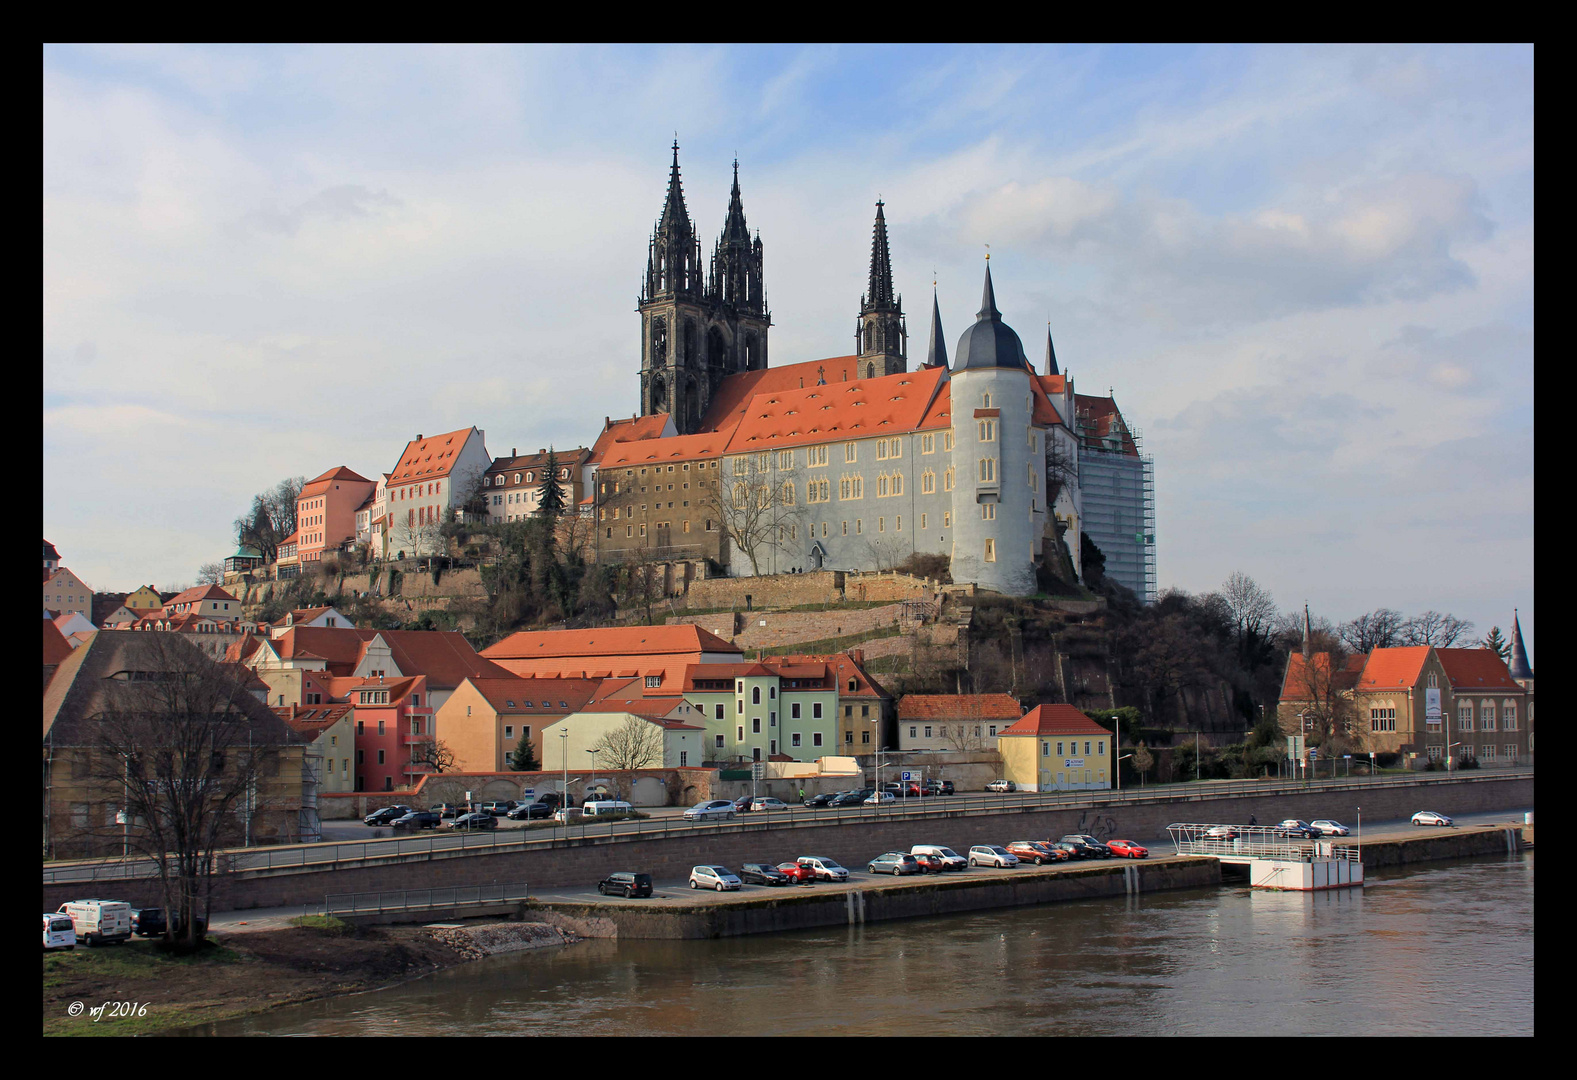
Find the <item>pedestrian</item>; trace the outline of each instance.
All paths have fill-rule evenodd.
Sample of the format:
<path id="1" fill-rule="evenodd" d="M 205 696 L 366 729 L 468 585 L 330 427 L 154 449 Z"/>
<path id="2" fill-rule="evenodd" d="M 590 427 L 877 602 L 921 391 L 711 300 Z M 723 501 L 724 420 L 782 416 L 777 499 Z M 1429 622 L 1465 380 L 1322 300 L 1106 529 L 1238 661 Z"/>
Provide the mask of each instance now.
<path id="1" fill-rule="evenodd" d="M 802 804 L 805 800 L 805 791 L 801 785 L 798 790 L 799 797 Z"/>
<path id="2" fill-rule="evenodd" d="M 1251 815 L 1249 824 L 1252 826 L 1257 826 L 1257 816 L 1252 814 Z"/>

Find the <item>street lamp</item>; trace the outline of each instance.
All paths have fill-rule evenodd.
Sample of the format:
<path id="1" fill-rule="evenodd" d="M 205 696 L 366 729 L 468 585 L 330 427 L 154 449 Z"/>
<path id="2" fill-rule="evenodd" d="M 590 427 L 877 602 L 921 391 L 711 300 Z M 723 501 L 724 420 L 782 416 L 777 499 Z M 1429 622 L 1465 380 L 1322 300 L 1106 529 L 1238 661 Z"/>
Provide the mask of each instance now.
<path id="1" fill-rule="evenodd" d="M 598 749 L 594 748 L 586 751 L 592 758 L 592 775 L 588 783 L 588 789 L 592 785 L 596 783 L 597 759 Z"/>
<path id="2" fill-rule="evenodd" d="M 1120 761 L 1133 757 L 1133 754 L 1126 754 L 1118 757 L 1114 771 L 1117 777 L 1117 791 L 1120 795 Z"/>
<path id="3" fill-rule="evenodd" d="M 1120 715 L 1114 712 L 1111 717 L 1114 723 L 1114 753 L 1120 752 Z M 1121 790 L 1120 777 L 1120 761 L 1124 758 L 1118 757 L 1117 762 L 1114 768 L 1116 791 L 1119 795 Z"/>
<path id="4" fill-rule="evenodd" d="M 1446 748 L 1446 765 L 1448 773 L 1453 771 L 1453 765 L 1452 750 L 1456 747 L 1462 745 L 1462 742 L 1454 742 L 1448 744 Z"/>
<path id="5" fill-rule="evenodd" d="M 558 734 L 561 740 L 561 757 L 564 774 L 562 794 L 564 800 L 560 809 L 568 805 L 568 791 L 567 744 L 568 728 L 562 726 Z"/>

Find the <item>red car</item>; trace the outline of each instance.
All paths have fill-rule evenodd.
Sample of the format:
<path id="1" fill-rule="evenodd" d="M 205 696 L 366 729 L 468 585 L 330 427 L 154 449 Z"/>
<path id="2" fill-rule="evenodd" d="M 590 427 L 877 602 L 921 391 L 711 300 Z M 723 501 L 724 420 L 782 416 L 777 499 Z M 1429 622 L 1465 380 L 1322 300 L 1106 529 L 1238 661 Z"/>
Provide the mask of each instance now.
<path id="1" fill-rule="evenodd" d="M 922 873 L 940 873 L 946 869 L 944 861 L 940 856 L 931 854 L 913 854 L 913 858 L 918 862 Z"/>
<path id="2" fill-rule="evenodd" d="M 1147 858 L 1149 853 L 1147 849 L 1131 841 L 1118 839 L 1105 842 L 1107 846 L 1115 856 L 1137 859 Z"/>
<path id="3" fill-rule="evenodd" d="M 1041 865 L 1052 862 L 1065 861 L 1069 857 L 1067 853 L 1053 848 L 1047 844 L 1031 841 L 1015 841 L 1006 845 L 1008 851 L 1018 857 L 1019 861 Z"/>
<path id="4" fill-rule="evenodd" d="M 785 862 L 777 865 L 777 869 L 790 878 L 791 882 L 795 884 L 812 883 L 815 879 L 814 870 L 797 862 Z"/>

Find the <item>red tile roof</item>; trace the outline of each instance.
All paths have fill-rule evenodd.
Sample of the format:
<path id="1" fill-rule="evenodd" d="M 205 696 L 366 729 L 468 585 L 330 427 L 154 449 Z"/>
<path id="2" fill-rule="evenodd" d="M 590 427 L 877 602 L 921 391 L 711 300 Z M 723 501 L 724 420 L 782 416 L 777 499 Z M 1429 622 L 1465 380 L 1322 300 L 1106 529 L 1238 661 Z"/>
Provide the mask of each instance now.
<path id="1" fill-rule="evenodd" d="M 945 371 L 939 367 L 885 376 L 755 394 L 745 403 L 727 446 L 730 454 L 843 440 L 862 439 L 904 433 L 919 429 L 944 382 Z"/>
<path id="2" fill-rule="evenodd" d="M 605 427 L 594 444 L 589 460 L 600 464 L 608 450 L 618 443 L 660 438 L 670 419 L 668 414 L 655 414 L 648 416 L 614 420 L 605 418 Z"/>
<path id="3" fill-rule="evenodd" d="M 593 679 L 568 679 L 556 680 L 550 685 L 542 681 L 517 677 L 503 678 L 471 678 L 470 683 L 499 713 L 540 715 L 563 714 L 581 709 L 600 688 L 600 681 Z M 551 698 L 541 697 L 545 691 Z"/>
<path id="4" fill-rule="evenodd" d="M 1347 655 L 1333 679 L 1329 676 L 1331 660 L 1329 652 L 1314 653 L 1311 658 L 1315 673 L 1313 687 L 1309 685 L 1308 664 L 1301 652 L 1294 651 L 1289 654 L 1281 695 L 1282 699 L 1291 701 L 1308 700 L 1310 693 L 1339 692 L 1353 689 L 1357 684 L 1367 660 L 1367 654 L 1358 653 Z"/>
<path id="5" fill-rule="evenodd" d="M 1375 649 L 1371 652 L 1357 685 L 1357 689 L 1393 689 L 1397 687 L 1415 687 L 1420 678 L 1423 666 L 1430 651 L 1429 645 Z"/>
<path id="6" fill-rule="evenodd" d="M 1113 397 L 1097 397 L 1075 394 L 1075 407 L 1077 414 L 1077 433 L 1081 439 L 1104 439 L 1111 433 L 1113 422 L 1121 422 L 1121 415 Z M 1138 457 L 1138 450 L 1125 423 L 1122 423 L 1122 454 Z"/>
<path id="7" fill-rule="evenodd" d="M 43 665 L 48 666 L 57 665 L 72 653 L 72 647 L 58 628 L 50 620 L 41 620 L 43 631 Z"/>
<path id="8" fill-rule="evenodd" d="M 192 603 L 197 603 L 204 600 L 214 600 L 238 603 L 238 598 L 217 585 L 210 584 L 193 587 L 178 594 L 167 602 L 166 607 L 172 607 L 183 604 Z"/>
<path id="9" fill-rule="evenodd" d="M 743 372 L 723 378 L 701 423 L 699 431 L 732 430 L 746 414 L 746 408 L 752 398 L 761 394 L 772 394 L 813 387 L 823 378 L 828 387 L 859 379 L 858 357 L 852 355 L 804 362 L 780 367 Z"/>
<path id="10" fill-rule="evenodd" d="M 1521 692 L 1522 688 L 1512 677 L 1506 663 L 1492 650 L 1480 648 L 1436 648 L 1436 653 L 1454 690 L 1459 692 L 1480 690 Z"/>
<path id="11" fill-rule="evenodd" d="M 1110 736 L 1112 733 L 1090 719 L 1076 707 L 1066 704 L 1047 704 L 1038 706 L 1027 713 L 1017 722 L 999 733 L 1006 736 L 1067 734 L 1082 735 L 1086 734 Z"/>
<path id="12" fill-rule="evenodd" d="M 601 468 L 607 469 L 693 460 L 705 460 L 720 457 L 728 445 L 730 433 L 704 433 L 693 435 L 614 443 L 609 446 L 601 461 Z"/>
<path id="13" fill-rule="evenodd" d="M 1017 720 L 1024 714 L 1017 700 L 1006 693 L 970 695 L 925 695 L 909 694 L 900 699 L 898 706 L 899 720 L 945 718 L 961 718 L 1006 719 Z"/>
<path id="14" fill-rule="evenodd" d="M 458 462 L 458 456 L 475 428 L 468 428 L 415 440 L 408 443 L 390 477 L 390 486 L 417 481 L 426 481 L 447 477 Z"/>
<path id="15" fill-rule="evenodd" d="M 310 742 L 352 712 L 354 706 L 349 704 L 333 704 L 329 705 L 295 706 L 270 706 L 271 710 L 286 724 Z"/>
<path id="16" fill-rule="evenodd" d="M 373 483 L 346 467 L 341 466 L 330 470 L 308 482 L 303 488 L 300 497 L 310 497 L 318 495 L 330 490 L 335 481 L 348 482 Z"/>
<path id="17" fill-rule="evenodd" d="M 743 653 L 741 648 L 693 625 L 617 627 L 576 630 L 518 632 L 484 650 L 481 655 L 491 660 L 535 658 L 589 658 L 700 652 Z"/>

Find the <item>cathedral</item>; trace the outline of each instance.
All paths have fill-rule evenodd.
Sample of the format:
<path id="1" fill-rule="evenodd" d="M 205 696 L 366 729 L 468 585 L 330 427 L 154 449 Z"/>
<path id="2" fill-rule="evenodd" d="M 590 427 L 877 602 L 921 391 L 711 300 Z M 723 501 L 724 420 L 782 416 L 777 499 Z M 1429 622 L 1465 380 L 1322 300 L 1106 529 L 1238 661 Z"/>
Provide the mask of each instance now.
<path id="1" fill-rule="evenodd" d="M 1048 331 L 1044 371 L 1037 371 L 997 307 L 988 261 L 979 308 L 949 357 L 935 293 L 926 355 L 911 371 L 902 296 L 895 292 L 884 204 L 876 203 L 867 288 L 859 301 L 853 354 L 770 367 L 763 242 L 747 226 L 736 160 L 724 225 L 707 264 L 685 202 L 675 141 L 665 201 L 654 228 L 638 307 L 641 329 L 640 415 L 607 422 L 589 460 L 598 559 L 617 562 L 637 557 L 681 569 L 672 583 L 721 568 L 736 576 L 831 569 L 890 570 L 917 553 L 946 556 L 954 581 L 1018 596 L 1037 591 L 1037 565 L 1049 559 L 1079 576 L 1082 517 L 1079 420 L 1094 400 L 1075 396 L 1072 377 L 1059 370 Z"/>

